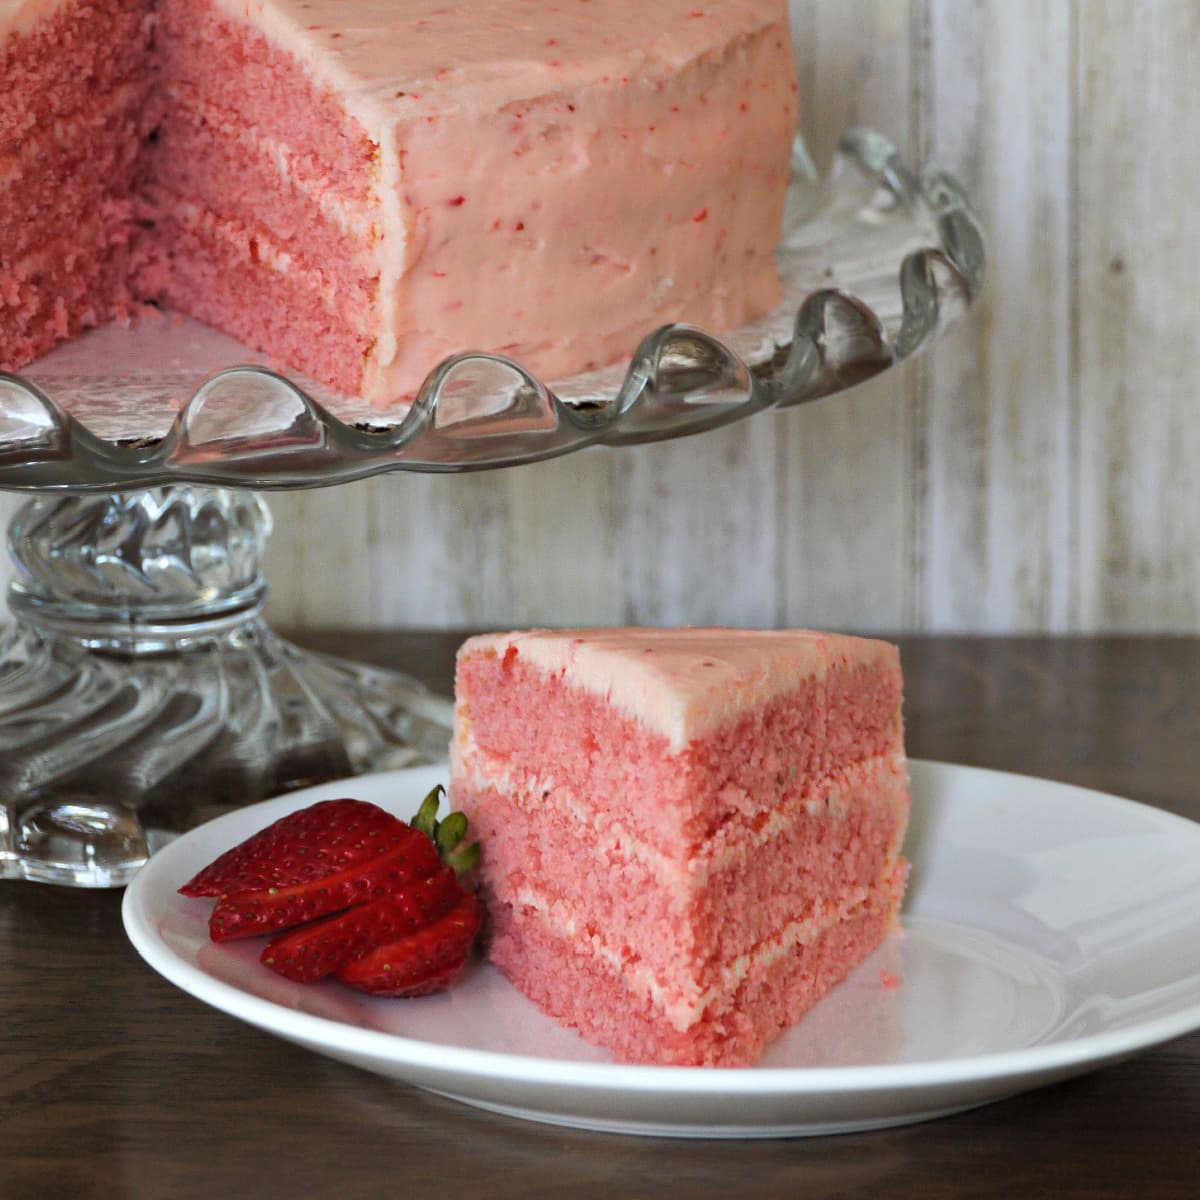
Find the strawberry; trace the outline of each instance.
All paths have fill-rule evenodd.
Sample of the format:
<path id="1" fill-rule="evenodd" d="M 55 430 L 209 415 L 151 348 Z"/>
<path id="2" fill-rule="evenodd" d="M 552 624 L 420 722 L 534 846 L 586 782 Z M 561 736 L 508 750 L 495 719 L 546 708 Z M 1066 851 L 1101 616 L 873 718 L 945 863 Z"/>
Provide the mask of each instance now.
<path id="1" fill-rule="evenodd" d="M 279 974 L 300 982 L 313 982 L 331 974 L 347 963 L 377 946 L 432 924 L 457 903 L 463 893 L 453 869 L 445 865 L 441 870 L 398 891 L 291 930 L 272 940 L 263 952 L 261 961 Z"/>
<path id="2" fill-rule="evenodd" d="M 212 939 L 218 942 L 275 932 L 334 913 L 396 891 L 406 884 L 426 878 L 440 870 L 443 865 L 435 847 L 426 837 L 409 828 L 411 838 L 403 845 L 375 858 L 336 873 L 285 887 L 222 896 L 211 914 L 209 926 Z"/>
<path id="3" fill-rule="evenodd" d="M 323 801 L 283 817 L 218 858 L 178 890 L 189 897 L 218 897 L 266 891 L 273 887 L 289 887 L 320 879 L 374 858 L 399 845 L 411 843 L 412 827 L 376 805 L 353 799 Z"/>
<path id="4" fill-rule="evenodd" d="M 479 845 L 464 845 L 467 818 L 459 812 L 437 819 L 443 788 L 430 791 L 410 824 L 374 805 L 349 799 L 321 802 L 283 818 L 219 857 L 179 890 L 190 897 L 218 897 L 209 922 L 210 935 L 215 942 L 275 932 L 260 960 L 277 973 L 300 982 L 312 982 L 333 974 L 364 990 L 390 995 L 422 995 L 446 987 L 464 964 L 483 918 L 478 901 L 458 881 L 478 861 Z"/>
<path id="5" fill-rule="evenodd" d="M 372 994 L 402 997 L 423 995 L 446 987 L 464 965 L 482 921 L 480 905 L 473 893 L 463 892 L 455 906 L 429 926 L 378 946 L 343 966 L 337 972 L 337 977 L 345 983 Z"/>

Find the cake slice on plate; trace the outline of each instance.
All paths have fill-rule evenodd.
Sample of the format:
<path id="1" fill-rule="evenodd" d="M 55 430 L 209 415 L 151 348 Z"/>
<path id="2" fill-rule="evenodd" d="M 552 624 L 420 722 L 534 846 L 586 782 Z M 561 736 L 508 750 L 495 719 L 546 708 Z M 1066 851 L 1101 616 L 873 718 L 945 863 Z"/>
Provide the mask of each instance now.
<path id="1" fill-rule="evenodd" d="M 489 956 L 523 993 L 623 1061 L 734 1066 L 754 1063 L 775 1034 L 794 1023 L 882 942 L 896 924 L 907 868 L 900 854 L 909 804 L 901 715 L 902 683 L 897 649 L 885 642 L 812 632 L 688 628 L 548 631 L 490 635 L 467 640 L 458 656 L 451 770 L 455 805 L 467 813 L 484 846 L 483 883 L 491 921 Z"/>

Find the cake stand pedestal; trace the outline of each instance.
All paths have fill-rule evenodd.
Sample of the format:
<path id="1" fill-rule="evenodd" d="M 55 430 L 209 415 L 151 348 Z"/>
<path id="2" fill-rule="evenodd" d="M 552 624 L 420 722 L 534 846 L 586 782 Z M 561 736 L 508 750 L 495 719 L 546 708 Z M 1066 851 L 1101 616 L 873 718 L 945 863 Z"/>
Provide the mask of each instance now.
<path id="1" fill-rule="evenodd" d="M 450 703 L 403 676 L 299 650 L 273 633 L 261 617 L 266 590 L 260 560 L 272 524 L 261 490 L 328 485 L 390 471 L 465 471 L 517 465 L 595 445 L 614 446 L 676 437 L 840 393 L 919 352 L 964 313 L 979 294 L 984 274 L 983 238 L 955 181 L 938 170 L 914 174 L 878 134 L 853 130 L 827 179 L 815 179 L 800 143 L 779 259 L 785 297 L 776 311 L 740 330 L 719 335 L 679 324 L 650 332 L 622 367 L 548 386 L 516 362 L 494 355 L 463 353 L 438 366 L 403 419 L 393 424 L 308 380 L 273 369 L 251 351 L 202 326 L 169 318 L 96 331 L 53 352 L 18 376 L 0 373 L 0 488 L 31 492 L 9 529 L 9 546 L 19 571 L 8 596 L 14 621 L 0 644 L 0 876 L 79 886 L 121 886 L 160 843 L 222 811 L 316 781 L 442 759 L 449 739 Z"/>
<path id="2" fill-rule="evenodd" d="M 160 841 L 230 807 L 322 780 L 434 760 L 445 754 L 450 704 L 401 676 L 301 650 L 276 635 L 260 617 L 267 590 L 259 562 L 271 525 L 268 509 L 256 492 L 174 484 L 127 493 L 38 497 L 24 503 L 10 530 L 10 550 L 20 570 L 8 597 L 14 620 L 0 649 L 0 874 L 91 887 L 123 884 Z"/>

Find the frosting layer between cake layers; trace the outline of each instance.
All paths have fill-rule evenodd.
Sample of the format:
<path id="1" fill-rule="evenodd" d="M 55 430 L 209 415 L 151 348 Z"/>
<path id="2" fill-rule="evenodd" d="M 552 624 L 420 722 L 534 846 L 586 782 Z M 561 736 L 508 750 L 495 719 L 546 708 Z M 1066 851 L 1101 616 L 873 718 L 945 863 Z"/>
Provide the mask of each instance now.
<path id="1" fill-rule="evenodd" d="M 896 650 L 884 643 L 803 633 L 623 630 L 519 634 L 473 639 L 460 651 L 452 771 L 455 804 L 467 812 L 485 847 L 483 871 L 494 925 L 490 954 L 516 984 L 546 1009 L 629 1060 L 735 1064 L 755 1060 L 770 1037 L 793 1022 L 881 941 L 895 919 L 907 870 L 899 854 L 908 814 L 908 792 L 900 720 L 900 675 Z"/>
<path id="2" fill-rule="evenodd" d="M 135 38 L 116 19 L 108 35 L 46 42 L 46 63 L 79 62 L 87 39 L 128 48 L 129 78 L 156 84 L 142 99 L 142 133 L 156 132 L 140 191 L 141 238 L 133 289 L 219 326 L 333 386 L 386 404 L 406 399 L 441 357 L 466 349 L 509 353 L 548 378 L 611 362 L 656 325 L 673 319 L 729 329 L 768 309 L 779 297 L 773 252 L 779 232 L 797 105 L 785 0 L 726 0 L 706 7 L 689 0 L 550 4 L 542 0 L 375 0 L 0 0 L 0 55 L 85 12 L 103 26 L 119 11 L 142 23 Z M 65 92 L 43 89 L 46 113 L 70 121 L 75 110 Z M 0 343 L 0 365 L 13 366 L 43 345 Z M 0 98 L 25 111 L 39 101 L 0 78 Z M 89 92 L 89 106 L 111 102 L 103 74 Z M 0 229 L 0 256 L 11 254 Z"/>

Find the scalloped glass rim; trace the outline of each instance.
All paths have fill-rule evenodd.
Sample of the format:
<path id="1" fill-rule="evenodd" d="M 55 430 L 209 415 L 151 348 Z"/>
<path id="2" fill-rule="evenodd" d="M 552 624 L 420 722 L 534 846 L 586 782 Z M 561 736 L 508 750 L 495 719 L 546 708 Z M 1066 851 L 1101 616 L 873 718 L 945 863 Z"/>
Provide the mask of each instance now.
<path id="1" fill-rule="evenodd" d="M 979 295 L 985 274 L 984 240 L 958 181 L 939 168 L 911 171 L 888 140 L 868 129 L 845 134 L 828 176 L 817 179 L 802 140 L 795 145 L 793 186 L 777 255 L 786 294 L 775 311 L 738 330 L 720 335 L 689 325 L 667 325 L 646 335 L 626 365 L 547 384 L 510 358 L 464 353 L 443 361 L 427 378 L 414 405 L 396 419 L 265 364 L 263 357 L 196 322 L 173 319 L 94 331 L 58 349 L 17 375 L 0 373 L 0 489 L 113 490 L 181 483 L 284 489 L 346 482 L 390 470 L 448 472 L 518 465 L 597 444 L 617 445 L 653 441 L 717 428 L 765 409 L 788 407 L 843 392 L 916 354 L 961 317 Z M 222 360 L 239 363 L 213 372 Z"/>

